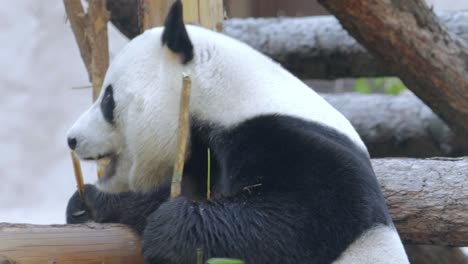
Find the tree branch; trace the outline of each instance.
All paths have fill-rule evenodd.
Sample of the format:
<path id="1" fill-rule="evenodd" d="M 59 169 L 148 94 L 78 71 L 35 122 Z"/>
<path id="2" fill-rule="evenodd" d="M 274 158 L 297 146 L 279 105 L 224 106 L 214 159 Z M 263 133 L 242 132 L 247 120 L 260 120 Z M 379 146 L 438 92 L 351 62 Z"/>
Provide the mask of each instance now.
<path id="1" fill-rule="evenodd" d="M 93 101 L 95 101 L 99 95 L 102 85 L 109 63 L 109 53 L 108 42 L 107 25 L 110 15 L 106 8 L 106 0 L 91 0 L 89 3 L 87 18 L 87 26 L 85 31 L 92 56 L 91 57 L 91 78 L 93 85 Z"/>
<path id="2" fill-rule="evenodd" d="M 80 0 L 64 0 L 64 4 L 67 16 L 70 22 L 71 27 L 78 45 L 81 56 L 84 62 L 86 68 L 89 75 L 89 79 L 91 80 L 91 71 L 92 73 L 91 64 L 91 50 L 90 45 L 85 33 L 87 26 L 87 16 L 84 10 Z"/>
<path id="3" fill-rule="evenodd" d="M 326 8 L 338 18 L 343 26 L 350 33 L 373 54 L 401 78 L 403 82 L 452 128 L 455 133 L 463 137 L 468 131 L 468 122 L 461 122 L 468 119 L 468 50 L 460 40 L 444 29 L 435 15 L 427 6 L 424 0 L 357 0 L 351 1 L 329 0 L 319 0 Z"/>

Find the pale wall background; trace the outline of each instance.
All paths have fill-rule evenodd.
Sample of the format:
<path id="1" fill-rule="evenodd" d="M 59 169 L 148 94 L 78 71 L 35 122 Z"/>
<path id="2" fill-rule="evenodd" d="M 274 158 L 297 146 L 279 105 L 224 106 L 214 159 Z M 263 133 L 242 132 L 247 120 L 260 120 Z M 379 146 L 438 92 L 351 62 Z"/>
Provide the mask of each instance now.
<path id="1" fill-rule="evenodd" d="M 15 0 L 0 6 L 0 101 L 0 198 L 0 222 L 23 222 L 41 224 L 64 223 L 64 210 L 68 199 L 75 189 L 73 173 L 65 138 L 67 130 L 74 121 L 91 103 L 91 89 L 75 90 L 70 88 L 89 85 L 86 72 L 69 26 L 66 22 L 62 1 Z M 438 10 L 443 10 L 468 8 L 468 0 L 427 0 Z M 111 58 L 127 41 L 115 30 L 110 30 Z M 92 182 L 96 179 L 94 165 L 84 164 L 84 172 L 87 182 Z"/>

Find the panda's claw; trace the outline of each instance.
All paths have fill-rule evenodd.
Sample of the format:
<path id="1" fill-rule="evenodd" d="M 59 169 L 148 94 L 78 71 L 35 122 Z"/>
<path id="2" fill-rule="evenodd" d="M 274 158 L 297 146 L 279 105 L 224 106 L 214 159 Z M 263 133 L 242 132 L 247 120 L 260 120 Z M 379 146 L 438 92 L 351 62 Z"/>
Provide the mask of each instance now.
<path id="1" fill-rule="evenodd" d="M 75 224 L 84 223 L 92 221 L 95 221 L 96 217 L 96 212 L 93 200 L 96 196 L 97 189 L 93 185 L 85 184 L 85 190 L 82 197 L 77 190 L 69 200 L 66 211 L 66 220 L 67 224 Z"/>

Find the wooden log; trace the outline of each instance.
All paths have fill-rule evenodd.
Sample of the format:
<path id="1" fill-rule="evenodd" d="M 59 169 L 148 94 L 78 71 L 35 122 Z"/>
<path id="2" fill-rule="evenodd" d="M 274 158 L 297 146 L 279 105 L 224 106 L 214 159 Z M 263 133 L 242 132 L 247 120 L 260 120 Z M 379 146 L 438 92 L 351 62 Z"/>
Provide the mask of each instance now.
<path id="1" fill-rule="evenodd" d="M 405 243 L 414 244 L 428 244 L 450 246 L 468 246 L 468 174 L 468 157 L 466 158 L 396 159 L 373 159 L 372 163 L 379 180 L 391 214 L 402 239 Z M 2 224 L 0 228 L 0 256 L 8 257 L 24 263 L 46 263 L 54 258 L 59 263 L 75 260 L 80 262 L 72 263 L 100 263 L 104 259 L 108 263 L 140 263 L 141 259 L 137 258 L 140 251 L 139 240 L 132 232 L 122 226 L 102 224 L 40 226 L 24 225 L 10 225 Z"/>
<path id="2" fill-rule="evenodd" d="M 468 131 L 468 122 L 462 122 L 468 119 L 468 48 L 464 42 L 446 30 L 434 13 L 428 7 L 424 0 L 356 0 L 352 1 L 332 0 L 319 0 L 329 11 L 337 17 L 342 25 L 351 34 L 373 54 L 399 76 L 404 83 L 452 128 L 455 133 L 464 137 Z"/>
<path id="3" fill-rule="evenodd" d="M 468 158 L 433 158 L 431 159 L 373 159 L 372 163 L 385 197 L 394 222 L 402 238 L 406 243 L 415 244 L 429 244 L 453 246 L 468 246 L 468 196 Z"/>
<path id="4" fill-rule="evenodd" d="M 246 43 L 280 63 L 302 79 L 331 79 L 351 77 L 369 77 L 392 76 L 397 74 L 380 61 L 379 61 L 360 44 L 343 28 L 335 17 L 329 16 L 321 16 L 317 17 L 281 18 L 231 19 L 225 21 L 225 33 Z M 438 18 L 443 25 L 447 27 L 450 33 L 468 42 L 468 11 L 458 11 L 456 12 L 446 12 L 438 14 Z"/>
<path id="5" fill-rule="evenodd" d="M 411 92 L 407 91 L 397 96 L 378 94 L 343 93 L 337 94 L 321 94 L 321 96 L 345 116 L 353 125 L 365 143 L 372 157 L 412 157 L 421 158 L 437 156 L 459 156 L 468 155 L 467 138 L 455 136 L 447 125 L 427 106 Z"/>
<path id="6" fill-rule="evenodd" d="M 128 228 L 122 225 L 112 224 L 98 224 L 91 223 L 80 225 L 55 225 L 47 226 L 16 224 L 0 224 L 0 256 L 13 261 L 18 264 L 59 264 L 63 263 L 102 264 L 102 263 L 111 264 L 143 263 L 143 259 L 141 255 L 140 238 L 136 235 Z"/>
<path id="7" fill-rule="evenodd" d="M 224 22 L 224 29 L 225 33 L 248 44 L 278 61 L 298 76 L 304 79 L 330 79 L 350 77 L 369 77 L 392 76 L 396 73 L 380 62 L 343 29 L 337 19 L 331 16 L 319 16 L 321 17 L 275 18 L 265 18 L 229 19 Z M 131 9 L 135 4 L 137 0 L 108 0 L 108 7 L 113 13 L 111 20 L 123 34 L 130 38 L 132 38 L 139 34 L 136 13 L 132 14 Z M 438 14 L 438 18 L 443 25 L 447 27 L 450 33 L 468 42 L 468 11 L 458 11 L 456 12 L 446 12 Z"/>

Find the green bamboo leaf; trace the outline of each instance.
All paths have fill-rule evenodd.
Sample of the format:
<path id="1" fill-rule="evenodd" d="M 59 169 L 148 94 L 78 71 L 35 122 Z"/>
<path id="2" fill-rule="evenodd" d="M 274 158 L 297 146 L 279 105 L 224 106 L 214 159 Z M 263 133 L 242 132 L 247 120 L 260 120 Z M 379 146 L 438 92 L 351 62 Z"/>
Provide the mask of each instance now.
<path id="1" fill-rule="evenodd" d="M 245 263 L 241 260 L 237 259 L 217 258 L 212 258 L 207 261 L 207 264 L 242 264 Z"/>

